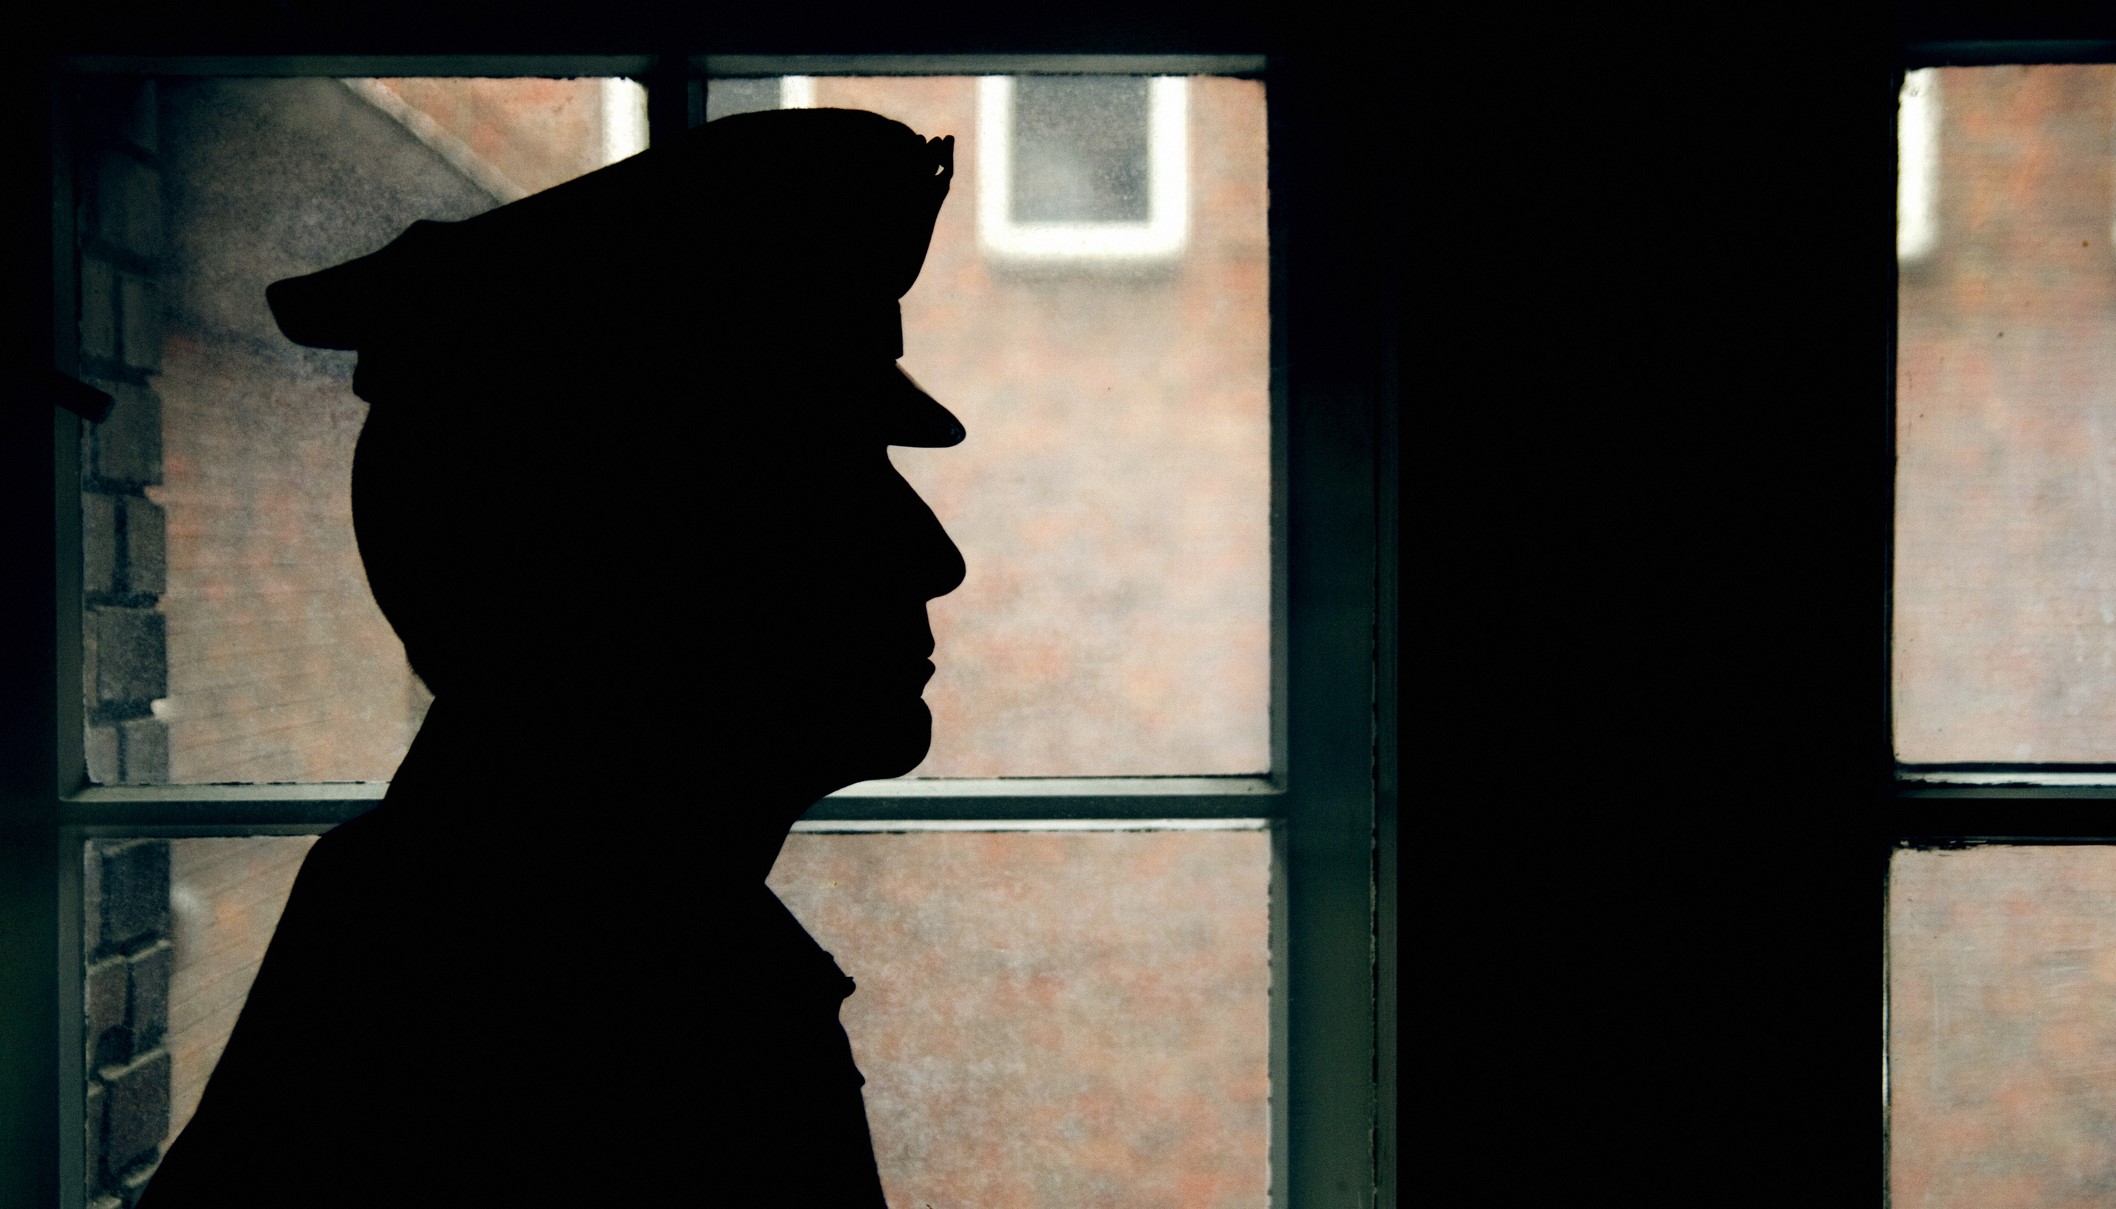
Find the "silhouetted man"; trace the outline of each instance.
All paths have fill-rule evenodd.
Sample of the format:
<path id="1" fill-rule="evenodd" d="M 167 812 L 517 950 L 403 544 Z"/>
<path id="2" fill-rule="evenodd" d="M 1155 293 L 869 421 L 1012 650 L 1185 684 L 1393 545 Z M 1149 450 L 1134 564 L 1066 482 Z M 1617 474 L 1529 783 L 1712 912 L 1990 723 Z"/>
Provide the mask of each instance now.
<path id="1" fill-rule="evenodd" d="M 963 562 L 929 510 L 889 464 L 887 445 L 952 446 L 962 427 L 902 374 L 897 300 L 917 277 L 952 170 L 952 146 L 867 112 L 801 109 L 727 117 L 618 165 L 459 224 L 419 223 L 376 254 L 271 288 L 280 328 L 299 344 L 360 350 L 353 389 L 372 404 L 353 462 L 354 525 L 372 590 L 436 701 L 380 807 L 322 837 L 309 854 L 244 1010 L 195 1116 L 165 1158 L 141 1206 L 669 1204 L 848 1207 L 883 1204 L 852 1054 L 835 1012 L 852 985 L 763 885 L 788 828 L 818 797 L 854 781 L 909 772 L 929 745 L 927 602 L 960 584 Z"/>

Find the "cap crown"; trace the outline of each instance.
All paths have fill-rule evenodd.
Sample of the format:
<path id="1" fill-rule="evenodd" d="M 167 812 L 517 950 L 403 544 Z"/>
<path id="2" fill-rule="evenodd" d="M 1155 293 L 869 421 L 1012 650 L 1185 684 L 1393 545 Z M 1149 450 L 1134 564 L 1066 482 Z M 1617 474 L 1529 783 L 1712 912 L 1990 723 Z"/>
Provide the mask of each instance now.
<path id="1" fill-rule="evenodd" d="M 899 122 L 862 110 L 808 109 L 739 114 L 692 129 L 672 143 L 462 222 L 418 222 L 377 253 L 271 286 L 267 296 L 282 331 L 297 343 L 362 352 L 354 390 L 371 401 L 462 385 L 508 372 L 507 349 L 528 354 L 536 374 L 549 376 L 573 349 L 600 373 L 630 357 L 665 356 L 673 344 L 715 357 L 753 357 L 795 346 L 806 356 L 893 360 L 902 350 L 896 303 L 918 276 L 952 173 L 952 139 L 925 140 Z"/>

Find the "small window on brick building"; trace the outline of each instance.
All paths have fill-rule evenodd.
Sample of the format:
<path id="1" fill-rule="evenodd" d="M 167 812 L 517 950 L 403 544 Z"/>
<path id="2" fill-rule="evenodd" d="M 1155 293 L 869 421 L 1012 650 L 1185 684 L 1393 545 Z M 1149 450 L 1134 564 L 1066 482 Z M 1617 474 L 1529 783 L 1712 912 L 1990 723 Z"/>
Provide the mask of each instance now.
<path id="1" fill-rule="evenodd" d="M 979 90 L 978 224 L 981 247 L 995 259 L 1037 261 L 1135 261 L 1179 256 L 1186 242 L 1188 210 L 1187 82 L 1180 77 L 1033 76 L 983 78 Z"/>

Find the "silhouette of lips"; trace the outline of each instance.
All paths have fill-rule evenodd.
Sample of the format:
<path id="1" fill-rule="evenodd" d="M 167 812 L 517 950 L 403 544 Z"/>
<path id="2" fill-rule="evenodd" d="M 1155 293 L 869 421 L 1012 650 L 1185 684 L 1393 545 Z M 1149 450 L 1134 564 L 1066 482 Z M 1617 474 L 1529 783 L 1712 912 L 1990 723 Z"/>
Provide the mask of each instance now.
<path id="1" fill-rule="evenodd" d="M 872 665 L 861 677 L 846 686 L 863 695 L 871 693 L 883 696 L 894 696 L 907 690 L 914 695 L 922 694 L 925 686 L 936 673 L 936 665 L 928 659 L 914 662 L 896 662 Z"/>

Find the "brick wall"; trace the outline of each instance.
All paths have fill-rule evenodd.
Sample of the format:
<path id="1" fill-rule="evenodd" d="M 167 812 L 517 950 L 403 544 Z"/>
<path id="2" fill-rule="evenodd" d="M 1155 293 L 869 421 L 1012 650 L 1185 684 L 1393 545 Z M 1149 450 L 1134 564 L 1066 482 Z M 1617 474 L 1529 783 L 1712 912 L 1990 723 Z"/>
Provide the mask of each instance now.
<path id="1" fill-rule="evenodd" d="M 815 104 L 874 109 L 927 134 L 957 134 L 957 173 L 920 279 L 903 301 L 906 370 L 963 419 L 969 439 L 956 449 L 892 449 L 891 458 L 932 506 L 964 553 L 968 575 L 958 591 L 930 605 L 938 669 L 925 694 L 934 715 L 933 750 L 912 776 L 1140 775 L 1262 772 L 1268 765 L 1270 561 L 1268 244 L 1264 89 L 1258 82 L 1200 77 L 1190 83 L 1189 239 L 1180 256 L 1153 262 L 1002 263 L 984 254 L 977 235 L 977 82 L 970 78 L 816 78 Z"/>
<path id="2" fill-rule="evenodd" d="M 154 716 L 151 703 L 167 694 L 167 619 L 159 607 L 167 582 L 166 514 L 147 491 L 163 481 L 162 400 L 151 383 L 161 359 L 160 296 L 165 260 L 165 221 L 158 158 L 157 90 L 153 82 L 100 82 L 84 92 L 79 135 L 79 329 L 82 377 L 116 397 L 116 406 L 104 423 L 83 426 L 84 687 L 90 727 L 87 737 L 88 777 L 99 783 L 167 780 L 170 768 L 167 727 Z"/>
<path id="3" fill-rule="evenodd" d="M 840 1012 L 860 1067 L 878 1162 L 891 1205 L 1005 1209 L 1264 1209 L 1269 1199 L 1269 835 L 1263 832 L 793 834 L 773 871 L 770 885 L 859 986 Z"/>
<path id="4" fill-rule="evenodd" d="M 84 847 L 83 944 L 86 963 L 84 1030 L 88 1070 L 85 1173 L 92 1209 L 129 1206 L 143 1189 L 164 1149 L 189 1121 L 236 1020 L 313 836 L 95 841 Z"/>
<path id="5" fill-rule="evenodd" d="M 1132 1209 L 1239 1209 L 1264 1205 L 1268 1147 L 1269 838 L 1265 833 L 793 835 L 771 884 L 860 985 L 842 1014 L 863 1070 L 879 1160 L 894 1203 L 1045 1207 L 1118 1202 Z M 238 1014 L 312 837 L 249 837 L 127 842 L 96 854 L 106 926 L 92 932 L 89 1040 L 94 1070 L 90 1127 L 117 1139 L 111 1193 L 124 1194 L 152 1170 L 145 1136 L 173 1138 L 188 1120 Z"/>
<path id="6" fill-rule="evenodd" d="M 156 87 L 152 82 L 110 81 L 84 88 L 77 129 L 80 371 L 83 379 L 115 396 L 116 406 L 102 423 L 83 426 L 82 464 L 84 686 L 88 777 L 97 783 L 167 780 L 170 770 L 168 733 L 151 704 L 167 694 L 167 625 L 159 604 L 166 587 L 166 515 L 147 492 L 164 479 L 161 401 L 151 379 L 160 366 L 160 289 L 166 258 Z M 166 841 L 91 842 L 84 850 L 83 942 L 86 1067 L 86 1186 L 92 1209 L 131 1205 L 158 1161 L 168 1124 L 171 1060 L 164 1044 L 174 952 L 169 921 L 169 856 Z"/>
<path id="7" fill-rule="evenodd" d="M 170 857 L 168 840 L 90 842 L 84 849 L 83 947 L 87 970 L 84 990 L 87 1093 L 85 1177 L 91 1209 L 128 1208 L 143 1190 L 158 1161 L 169 1129 L 172 1061 L 166 1043 L 175 952 L 170 915 Z"/>
<path id="8" fill-rule="evenodd" d="M 394 78 L 373 81 L 402 99 L 525 195 L 546 189 L 603 166 L 613 158 L 604 140 L 609 128 L 603 108 L 614 97 L 596 79 L 452 79 Z"/>
<path id="9" fill-rule="evenodd" d="M 353 354 L 299 348 L 281 337 L 264 301 L 267 284 L 374 251 L 417 218 L 461 218 L 489 209 L 496 201 L 387 116 L 332 80 L 193 80 L 163 86 L 172 264 L 161 375 L 167 472 L 156 493 L 170 517 L 167 698 L 161 708 L 172 737 L 171 779 L 179 782 L 385 780 L 394 772 L 428 702 L 368 590 L 350 522 L 350 456 L 368 407 L 347 389 Z"/>
<path id="10" fill-rule="evenodd" d="M 169 981 L 167 1049 L 171 1058 L 169 1135 L 172 1139 L 189 1119 L 239 1014 L 298 870 L 315 837 L 260 837 L 169 840 L 169 892 L 175 948 Z"/>

